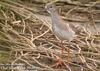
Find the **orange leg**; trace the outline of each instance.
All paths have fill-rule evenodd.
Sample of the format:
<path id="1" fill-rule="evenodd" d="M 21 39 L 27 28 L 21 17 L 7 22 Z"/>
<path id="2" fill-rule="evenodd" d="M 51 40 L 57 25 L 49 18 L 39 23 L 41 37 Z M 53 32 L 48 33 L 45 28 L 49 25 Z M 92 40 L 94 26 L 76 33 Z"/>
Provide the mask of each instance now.
<path id="1" fill-rule="evenodd" d="M 68 61 L 69 63 L 71 59 L 70 58 L 70 50 L 71 49 L 67 48 L 68 56 Z"/>
<path id="2" fill-rule="evenodd" d="M 60 68 L 63 64 L 63 62 L 61 58 L 59 58 L 58 57 L 57 61 L 58 62 L 51 67 L 56 67 L 56 68 L 60 66 Z M 64 49 L 62 42 L 61 40 L 61 46 L 62 50 L 61 48 L 61 53 L 60 57 L 62 57 L 62 56 Z"/>
<path id="3" fill-rule="evenodd" d="M 62 47 L 61 55 L 61 57 L 64 52 L 64 48 L 62 40 L 61 43 L 61 49 Z"/>

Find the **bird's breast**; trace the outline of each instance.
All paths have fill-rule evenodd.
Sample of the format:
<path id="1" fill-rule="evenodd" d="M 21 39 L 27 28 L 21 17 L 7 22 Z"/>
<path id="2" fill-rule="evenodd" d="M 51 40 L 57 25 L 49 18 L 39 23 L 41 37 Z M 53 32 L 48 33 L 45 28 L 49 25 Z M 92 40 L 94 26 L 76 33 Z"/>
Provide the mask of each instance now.
<path id="1" fill-rule="evenodd" d="M 71 29 L 70 30 L 66 30 L 57 26 L 54 25 L 52 26 L 53 32 L 59 39 L 64 40 L 72 41 L 73 40 L 75 36 L 75 32 Z"/>

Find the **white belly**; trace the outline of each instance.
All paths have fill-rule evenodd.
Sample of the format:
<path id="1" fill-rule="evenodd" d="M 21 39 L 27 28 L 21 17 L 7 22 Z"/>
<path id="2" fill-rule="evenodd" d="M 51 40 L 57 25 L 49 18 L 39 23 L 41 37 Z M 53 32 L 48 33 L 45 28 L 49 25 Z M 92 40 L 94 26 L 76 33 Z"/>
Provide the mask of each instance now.
<path id="1" fill-rule="evenodd" d="M 73 40 L 75 36 L 75 32 L 71 29 L 69 31 L 64 29 L 60 29 L 60 27 L 58 30 L 58 27 L 53 27 L 53 31 L 54 33 L 59 39 L 64 40 L 72 41 Z"/>

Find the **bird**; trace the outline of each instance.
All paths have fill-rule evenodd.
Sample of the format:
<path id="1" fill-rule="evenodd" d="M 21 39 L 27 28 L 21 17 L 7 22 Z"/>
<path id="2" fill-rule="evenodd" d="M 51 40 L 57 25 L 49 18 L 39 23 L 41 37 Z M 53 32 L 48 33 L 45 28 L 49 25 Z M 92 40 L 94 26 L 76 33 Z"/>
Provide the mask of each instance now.
<path id="1" fill-rule="evenodd" d="M 71 42 L 76 36 L 75 32 L 69 25 L 69 24 L 64 22 L 64 20 L 62 20 L 62 19 L 58 13 L 56 9 L 56 6 L 55 5 L 51 3 L 47 3 L 45 6 L 46 11 L 50 14 L 51 19 L 52 23 L 51 22 L 52 27 L 52 31 L 55 36 L 61 40 L 61 45 L 63 41 L 66 40 L 69 42 Z M 61 64 L 61 60 L 59 58 L 57 65 L 56 63 L 57 66 Z M 62 54 L 64 49 L 64 48 L 62 45 L 61 49 L 62 47 Z"/>

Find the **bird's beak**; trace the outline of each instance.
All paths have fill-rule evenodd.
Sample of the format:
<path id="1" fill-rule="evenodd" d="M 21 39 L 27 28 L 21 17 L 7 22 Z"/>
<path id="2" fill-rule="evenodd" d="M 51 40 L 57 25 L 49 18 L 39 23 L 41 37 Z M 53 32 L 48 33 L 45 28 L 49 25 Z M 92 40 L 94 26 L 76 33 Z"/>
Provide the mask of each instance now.
<path id="1" fill-rule="evenodd" d="M 45 6 L 45 10 L 47 10 L 47 6 Z"/>

